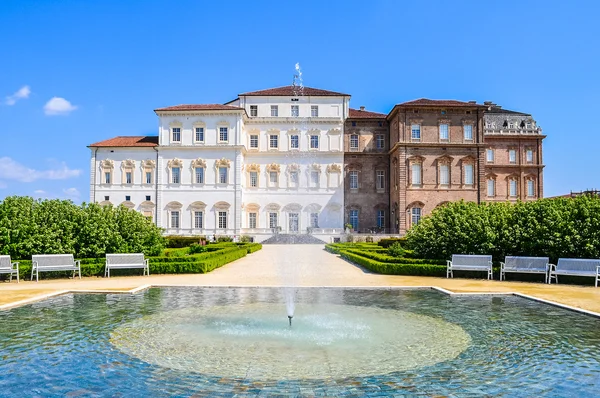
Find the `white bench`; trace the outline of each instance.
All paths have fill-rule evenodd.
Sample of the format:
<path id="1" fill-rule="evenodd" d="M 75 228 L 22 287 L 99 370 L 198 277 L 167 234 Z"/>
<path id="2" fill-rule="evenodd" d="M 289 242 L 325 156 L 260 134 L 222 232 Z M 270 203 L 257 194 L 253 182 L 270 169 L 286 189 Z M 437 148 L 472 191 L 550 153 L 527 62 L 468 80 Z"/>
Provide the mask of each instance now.
<path id="1" fill-rule="evenodd" d="M 545 283 L 548 283 L 549 257 L 533 257 L 511 256 L 506 256 L 505 261 L 501 263 L 500 279 L 501 281 L 506 279 L 506 273 L 536 273 L 545 275 Z"/>
<path id="2" fill-rule="evenodd" d="M 9 282 L 11 282 L 14 274 L 16 277 L 17 283 L 19 283 L 19 262 L 11 262 L 11 259 L 9 255 L 0 255 L 0 274 L 9 274 L 10 278 Z"/>
<path id="3" fill-rule="evenodd" d="M 110 277 L 110 269 L 132 269 L 139 268 L 143 269 L 143 275 L 149 275 L 149 260 L 144 258 L 144 253 L 136 253 L 134 254 L 106 254 L 105 277 Z"/>
<path id="4" fill-rule="evenodd" d="M 447 278 L 453 278 L 453 270 L 466 271 L 482 271 L 487 272 L 488 281 L 493 278 L 492 267 L 492 255 L 462 255 L 452 254 L 452 260 L 447 260 Z"/>
<path id="5" fill-rule="evenodd" d="M 558 284 L 558 275 L 573 276 L 586 276 L 595 278 L 595 286 L 598 287 L 598 283 L 600 279 L 600 259 L 582 259 L 560 258 L 556 265 L 550 263 L 550 271 L 548 283 L 551 283 L 553 278 Z"/>
<path id="6" fill-rule="evenodd" d="M 80 260 L 74 260 L 73 254 L 50 254 L 46 255 L 32 255 L 32 270 L 31 279 L 32 281 L 35 272 L 37 282 L 39 279 L 39 272 L 64 271 L 73 271 L 73 278 L 75 277 L 75 273 L 78 272 L 81 280 L 81 269 Z"/>

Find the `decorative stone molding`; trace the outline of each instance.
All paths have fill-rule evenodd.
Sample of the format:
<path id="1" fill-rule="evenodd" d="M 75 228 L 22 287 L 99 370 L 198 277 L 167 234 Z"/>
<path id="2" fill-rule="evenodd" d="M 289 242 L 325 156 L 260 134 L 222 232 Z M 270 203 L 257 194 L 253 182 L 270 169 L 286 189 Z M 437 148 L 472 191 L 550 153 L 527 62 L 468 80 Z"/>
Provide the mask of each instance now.
<path id="1" fill-rule="evenodd" d="M 406 210 L 409 211 L 413 208 L 424 208 L 425 204 L 423 202 L 419 201 L 414 201 L 407 205 Z"/>
<path id="2" fill-rule="evenodd" d="M 227 210 L 230 208 L 230 204 L 227 202 L 222 201 L 215 203 L 214 207 L 218 210 Z"/>
<path id="3" fill-rule="evenodd" d="M 103 169 L 114 169 L 114 161 L 110 159 L 106 159 L 101 161 L 100 162 L 100 167 Z"/>
<path id="4" fill-rule="evenodd" d="M 280 172 L 281 168 L 279 164 L 273 163 L 270 164 L 266 166 L 266 170 L 268 173 L 273 172 L 281 173 Z"/>
<path id="5" fill-rule="evenodd" d="M 250 203 L 243 206 L 243 208 L 247 211 L 257 212 L 260 208 L 260 205 L 255 203 Z"/>
<path id="6" fill-rule="evenodd" d="M 144 169 L 153 169 L 156 167 L 156 163 L 154 160 L 150 159 L 146 159 L 146 160 L 141 161 L 141 168 Z"/>
<path id="7" fill-rule="evenodd" d="M 283 207 L 284 212 L 285 211 L 292 212 L 299 212 L 302 210 L 302 206 L 300 204 L 296 203 L 290 203 Z"/>
<path id="8" fill-rule="evenodd" d="M 191 162 L 191 167 L 192 169 L 199 168 L 206 168 L 206 163 L 203 159 L 199 158 L 197 158 Z"/>
<path id="9" fill-rule="evenodd" d="M 219 160 L 216 160 L 215 163 L 215 168 L 223 167 L 227 167 L 229 168 L 231 163 L 229 159 L 223 158 Z"/>
<path id="10" fill-rule="evenodd" d="M 318 171 L 320 174 L 321 170 L 321 165 L 316 163 L 314 163 L 309 167 L 310 171 Z"/>
<path id="11" fill-rule="evenodd" d="M 183 206 L 180 202 L 176 201 L 171 201 L 173 202 L 169 202 L 165 207 L 166 210 L 173 211 L 180 210 Z"/>
<path id="12" fill-rule="evenodd" d="M 167 163 L 168 168 L 181 167 L 183 167 L 183 161 L 177 158 L 176 158 L 169 160 Z"/>
<path id="13" fill-rule="evenodd" d="M 260 173 L 260 165 L 255 163 L 251 163 L 253 164 L 245 165 L 243 172 L 244 171 L 251 172 L 255 172 Z"/>
<path id="14" fill-rule="evenodd" d="M 122 170 L 129 169 L 133 170 L 135 167 L 135 160 L 129 159 L 125 160 L 124 159 L 121 163 L 121 168 Z"/>
<path id="15" fill-rule="evenodd" d="M 281 206 L 279 204 L 275 203 L 270 203 L 265 206 L 265 210 L 279 211 L 281 208 Z"/>
<path id="16" fill-rule="evenodd" d="M 322 208 L 322 206 L 316 203 L 311 203 L 305 207 L 305 210 L 311 212 L 319 212 Z"/>
<path id="17" fill-rule="evenodd" d="M 292 172 L 298 172 L 300 171 L 300 167 L 298 164 L 294 163 L 287 165 L 287 167 L 286 171 L 289 175 Z"/>
<path id="18" fill-rule="evenodd" d="M 121 203 L 121 205 L 129 209 L 134 209 L 135 205 L 133 202 L 129 201 L 125 201 Z"/>
<path id="19" fill-rule="evenodd" d="M 194 211 L 194 210 L 198 211 L 202 211 L 205 210 L 206 206 L 207 206 L 206 203 L 205 203 L 201 201 L 196 201 L 192 203 L 191 203 L 189 207 L 190 207 L 190 210 Z"/>
<path id="20" fill-rule="evenodd" d="M 155 206 L 155 204 L 151 201 L 145 201 L 140 204 L 140 208 L 143 210 L 154 210 Z"/>
<path id="21" fill-rule="evenodd" d="M 327 166 L 326 171 L 326 172 L 330 174 L 333 173 L 341 173 L 342 171 L 341 166 L 337 164 L 331 164 Z"/>

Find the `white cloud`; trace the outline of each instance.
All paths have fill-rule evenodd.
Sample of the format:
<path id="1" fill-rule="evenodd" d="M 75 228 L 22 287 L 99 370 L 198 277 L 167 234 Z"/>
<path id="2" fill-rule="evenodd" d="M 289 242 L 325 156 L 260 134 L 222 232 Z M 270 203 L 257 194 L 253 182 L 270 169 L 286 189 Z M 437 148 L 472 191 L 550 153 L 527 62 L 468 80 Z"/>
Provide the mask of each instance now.
<path id="1" fill-rule="evenodd" d="M 80 195 L 81 196 L 79 191 L 75 188 L 74 187 L 70 188 L 64 189 L 62 191 L 65 196 L 70 199 L 79 199 Z"/>
<path id="2" fill-rule="evenodd" d="M 77 109 L 77 106 L 72 105 L 69 101 L 63 98 L 59 97 L 54 97 L 48 101 L 44 106 L 44 111 L 46 115 L 67 115 L 71 112 Z"/>
<path id="3" fill-rule="evenodd" d="M 55 167 L 45 170 L 36 170 L 25 166 L 21 164 L 9 157 L 0 157 L 0 178 L 7 180 L 14 180 L 22 182 L 32 182 L 38 180 L 62 180 L 72 178 L 79 176 L 82 172 L 81 170 L 73 169 L 68 168 L 65 162 L 60 162 L 55 165 Z"/>
<path id="4" fill-rule="evenodd" d="M 18 100 L 23 99 L 27 99 L 29 96 L 31 92 L 29 85 L 25 85 L 12 95 L 5 98 L 5 104 L 11 106 L 15 104 Z"/>

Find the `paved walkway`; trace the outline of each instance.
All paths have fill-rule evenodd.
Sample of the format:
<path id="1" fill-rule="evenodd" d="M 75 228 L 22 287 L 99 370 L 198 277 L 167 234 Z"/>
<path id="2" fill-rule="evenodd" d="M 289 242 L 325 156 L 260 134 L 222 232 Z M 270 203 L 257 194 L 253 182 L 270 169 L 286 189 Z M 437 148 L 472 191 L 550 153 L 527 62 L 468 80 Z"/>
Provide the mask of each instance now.
<path id="1" fill-rule="evenodd" d="M 261 250 L 207 274 L 165 275 L 152 275 L 148 277 L 112 277 L 108 279 L 95 277 L 72 280 L 68 279 L 42 280 L 38 283 L 26 281 L 19 283 L 0 283 L 0 305 L 7 304 L 65 290 L 98 290 L 125 291 L 145 285 L 204 286 L 278 286 L 285 285 L 314 286 L 436 286 L 455 292 L 516 292 L 600 313 L 600 288 L 566 285 L 549 285 L 542 283 L 504 282 L 469 279 L 450 279 L 429 277 L 395 276 L 374 274 L 355 266 L 324 250 L 323 245 L 265 245 Z"/>

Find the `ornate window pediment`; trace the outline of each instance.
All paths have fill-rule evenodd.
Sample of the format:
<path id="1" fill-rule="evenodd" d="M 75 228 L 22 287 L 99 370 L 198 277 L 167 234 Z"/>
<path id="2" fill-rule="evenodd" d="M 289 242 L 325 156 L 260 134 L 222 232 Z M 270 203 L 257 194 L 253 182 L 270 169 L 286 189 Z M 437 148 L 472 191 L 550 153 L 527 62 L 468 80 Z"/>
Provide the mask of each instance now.
<path id="1" fill-rule="evenodd" d="M 245 166 L 244 170 L 248 172 L 255 172 L 259 173 L 260 171 L 260 165 L 255 163 L 253 163 Z"/>
<path id="2" fill-rule="evenodd" d="M 273 163 L 270 164 L 266 166 L 266 171 L 270 173 L 271 172 L 275 172 L 280 173 L 281 168 L 279 164 Z"/>
<path id="3" fill-rule="evenodd" d="M 461 163 L 475 163 L 476 160 L 474 156 L 470 155 L 466 155 L 468 156 L 463 157 L 460 159 Z"/>
<path id="4" fill-rule="evenodd" d="M 308 205 L 307 205 L 305 209 L 310 212 L 319 212 L 322 208 L 322 206 L 316 203 L 312 203 Z"/>
<path id="5" fill-rule="evenodd" d="M 203 159 L 199 158 L 197 158 L 191 162 L 191 167 L 194 168 L 206 168 L 206 163 Z"/>
<path id="6" fill-rule="evenodd" d="M 164 207 L 168 210 L 180 210 L 183 206 L 180 202 L 176 201 L 171 201 L 173 202 L 170 202 Z"/>
<path id="7" fill-rule="evenodd" d="M 196 201 L 192 203 L 189 206 L 192 211 L 196 210 L 199 211 L 203 211 L 206 207 L 206 203 L 205 203 L 201 201 Z"/>
<path id="8" fill-rule="evenodd" d="M 152 210 L 155 208 L 155 204 L 151 201 L 145 201 L 140 204 L 140 208 L 143 210 Z"/>
<path id="9" fill-rule="evenodd" d="M 342 170 L 340 165 L 336 164 L 329 164 L 326 169 L 327 173 L 341 173 Z"/>
<path id="10" fill-rule="evenodd" d="M 265 210 L 279 211 L 281 208 L 281 206 L 279 204 L 275 203 L 270 203 L 265 206 Z"/>
<path id="11" fill-rule="evenodd" d="M 123 170 L 128 169 L 134 169 L 135 167 L 135 161 L 131 159 L 126 159 L 128 160 L 123 160 L 121 163 L 121 167 Z"/>
<path id="12" fill-rule="evenodd" d="M 125 201 L 121 203 L 121 205 L 129 209 L 133 209 L 135 206 L 135 204 L 133 202 L 129 201 Z"/>
<path id="13" fill-rule="evenodd" d="M 287 170 L 286 170 L 288 174 L 292 172 L 298 172 L 300 171 L 300 167 L 298 164 L 294 163 L 293 164 L 289 164 L 287 167 Z"/>
<path id="14" fill-rule="evenodd" d="M 412 156 L 411 156 L 407 159 L 409 163 L 423 163 L 425 160 L 426 159 L 422 156 L 418 155 L 414 155 Z"/>
<path id="15" fill-rule="evenodd" d="M 310 166 L 310 170 L 312 171 L 316 171 L 320 173 L 321 171 L 321 165 L 316 163 L 314 163 Z"/>
<path id="16" fill-rule="evenodd" d="M 167 166 L 170 168 L 178 167 L 182 167 L 183 165 L 183 161 L 177 158 L 175 158 L 168 161 Z"/>
<path id="17" fill-rule="evenodd" d="M 215 166 L 216 168 L 223 167 L 230 167 L 230 160 L 225 158 L 221 158 L 223 159 L 217 160 L 215 162 Z"/>
<path id="18" fill-rule="evenodd" d="M 214 207 L 219 210 L 227 210 L 230 208 L 230 204 L 227 202 L 222 201 L 215 203 Z"/>
<path id="19" fill-rule="evenodd" d="M 243 206 L 243 208 L 247 211 L 257 212 L 260 208 L 260 205 L 255 203 L 250 203 L 248 204 Z"/>
<path id="20" fill-rule="evenodd" d="M 283 207 L 283 210 L 286 211 L 298 211 L 298 212 L 302 210 L 302 206 L 300 204 L 296 203 L 290 203 Z"/>
<path id="21" fill-rule="evenodd" d="M 337 135 L 341 134 L 341 130 L 336 128 L 337 129 L 332 129 L 328 130 L 327 134 L 330 135 Z M 318 131 L 317 129 L 316 131 Z"/>
<path id="22" fill-rule="evenodd" d="M 100 167 L 104 169 L 113 169 L 114 167 L 114 161 L 110 159 L 107 159 L 100 161 Z"/>
<path id="23" fill-rule="evenodd" d="M 415 201 L 413 202 L 412 202 L 408 205 L 407 205 L 406 209 L 409 210 L 413 208 L 422 208 L 426 205 L 423 202 L 419 201 Z"/>
<path id="24" fill-rule="evenodd" d="M 448 155 L 444 155 L 439 157 L 436 160 L 438 164 L 451 164 L 454 158 Z"/>
<path id="25" fill-rule="evenodd" d="M 154 169 L 156 165 L 156 163 L 154 160 L 150 159 L 146 159 L 146 160 L 141 161 L 141 167 L 144 169 Z"/>

